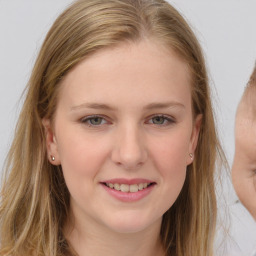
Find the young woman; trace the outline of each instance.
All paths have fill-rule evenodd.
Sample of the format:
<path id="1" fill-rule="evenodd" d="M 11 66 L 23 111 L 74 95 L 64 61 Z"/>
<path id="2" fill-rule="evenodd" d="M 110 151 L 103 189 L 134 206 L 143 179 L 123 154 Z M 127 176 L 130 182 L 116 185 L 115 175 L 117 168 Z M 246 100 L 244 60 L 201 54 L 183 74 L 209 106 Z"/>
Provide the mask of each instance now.
<path id="1" fill-rule="evenodd" d="M 216 217 L 216 204 L 214 180 L 214 171 L 217 157 L 222 155 L 216 134 L 207 76 L 203 55 L 197 40 L 187 23 L 175 9 L 163 0 L 80 0 L 72 4 L 54 23 L 47 36 L 35 64 L 27 89 L 27 95 L 19 119 L 14 140 L 8 158 L 5 178 L 1 196 L 0 221 L 0 255 L 80 255 L 131 255 L 200 256 L 213 255 L 213 245 Z"/>

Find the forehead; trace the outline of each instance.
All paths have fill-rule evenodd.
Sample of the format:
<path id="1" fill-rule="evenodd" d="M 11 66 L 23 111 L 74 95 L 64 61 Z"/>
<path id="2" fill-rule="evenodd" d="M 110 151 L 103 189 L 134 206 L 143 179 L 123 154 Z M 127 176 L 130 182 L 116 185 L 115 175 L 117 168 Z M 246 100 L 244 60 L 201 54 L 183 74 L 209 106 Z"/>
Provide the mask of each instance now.
<path id="1" fill-rule="evenodd" d="M 130 93 L 138 92 L 143 91 L 145 95 L 155 96 L 156 101 L 159 94 L 161 96 L 174 94 L 181 91 L 181 95 L 186 90 L 190 92 L 191 83 L 189 67 L 172 49 L 168 49 L 160 43 L 151 41 L 144 40 L 136 43 L 124 43 L 112 48 L 108 48 L 100 50 L 82 61 L 66 75 L 62 82 L 60 97 L 65 96 L 70 96 L 76 94 L 76 97 L 81 99 L 86 95 L 92 94 L 97 98 L 109 98 L 114 97 L 117 92 L 123 93 L 128 97 Z M 84 96 L 81 92 L 86 92 Z"/>

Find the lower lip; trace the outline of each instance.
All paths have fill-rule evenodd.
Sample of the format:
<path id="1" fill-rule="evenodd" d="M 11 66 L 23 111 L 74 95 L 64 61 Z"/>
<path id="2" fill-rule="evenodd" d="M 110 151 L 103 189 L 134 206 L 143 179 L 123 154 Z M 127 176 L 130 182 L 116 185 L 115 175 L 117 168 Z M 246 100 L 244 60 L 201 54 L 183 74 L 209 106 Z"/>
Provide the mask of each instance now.
<path id="1" fill-rule="evenodd" d="M 148 195 L 153 189 L 155 185 L 156 184 L 153 184 L 146 188 L 137 192 L 123 192 L 113 189 L 112 189 L 107 186 L 103 184 L 101 184 L 106 191 L 112 196 L 117 199 L 124 202 L 133 202 L 138 201 L 142 199 Z"/>

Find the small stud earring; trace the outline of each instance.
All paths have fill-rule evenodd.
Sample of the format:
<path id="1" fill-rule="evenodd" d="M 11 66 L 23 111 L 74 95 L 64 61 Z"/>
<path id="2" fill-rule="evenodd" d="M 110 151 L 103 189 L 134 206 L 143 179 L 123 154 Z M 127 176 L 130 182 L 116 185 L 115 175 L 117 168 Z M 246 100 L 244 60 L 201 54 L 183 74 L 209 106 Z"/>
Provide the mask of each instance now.
<path id="1" fill-rule="evenodd" d="M 53 156 L 51 156 L 51 160 L 54 161 L 55 161 L 55 157 Z"/>
<path id="2" fill-rule="evenodd" d="M 193 158 L 193 154 L 191 152 L 189 155 L 192 160 Z"/>

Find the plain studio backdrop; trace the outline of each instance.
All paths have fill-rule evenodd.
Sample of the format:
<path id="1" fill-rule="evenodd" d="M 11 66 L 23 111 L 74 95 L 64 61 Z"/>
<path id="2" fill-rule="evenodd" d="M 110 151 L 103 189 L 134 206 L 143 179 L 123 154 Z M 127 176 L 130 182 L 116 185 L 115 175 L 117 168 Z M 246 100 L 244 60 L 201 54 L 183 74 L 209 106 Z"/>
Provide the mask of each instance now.
<path id="1" fill-rule="evenodd" d="M 230 164 L 232 163 L 234 148 L 234 121 L 236 108 L 253 68 L 256 57 L 256 0 L 169 0 L 173 5 L 183 14 L 195 31 L 204 50 L 208 66 L 216 111 L 219 134 Z M 0 164 L 1 170 L 10 144 L 21 104 L 20 97 L 29 78 L 33 64 L 46 34 L 53 22 L 66 6 L 70 4 L 72 0 L 0 0 L 0 114 L 1 118 L 0 135 Z M 256 244 L 256 224 L 248 213 L 238 201 L 227 176 L 223 185 L 223 191 L 219 191 L 219 207 L 222 218 L 219 225 L 220 234 L 218 240 L 222 241 L 224 232 L 221 228 L 222 224 L 231 223 L 224 227 L 229 233 L 221 247 L 226 247 L 225 255 L 250 255 Z M 226 200 L 222 200 L 224 194 Z"/>

